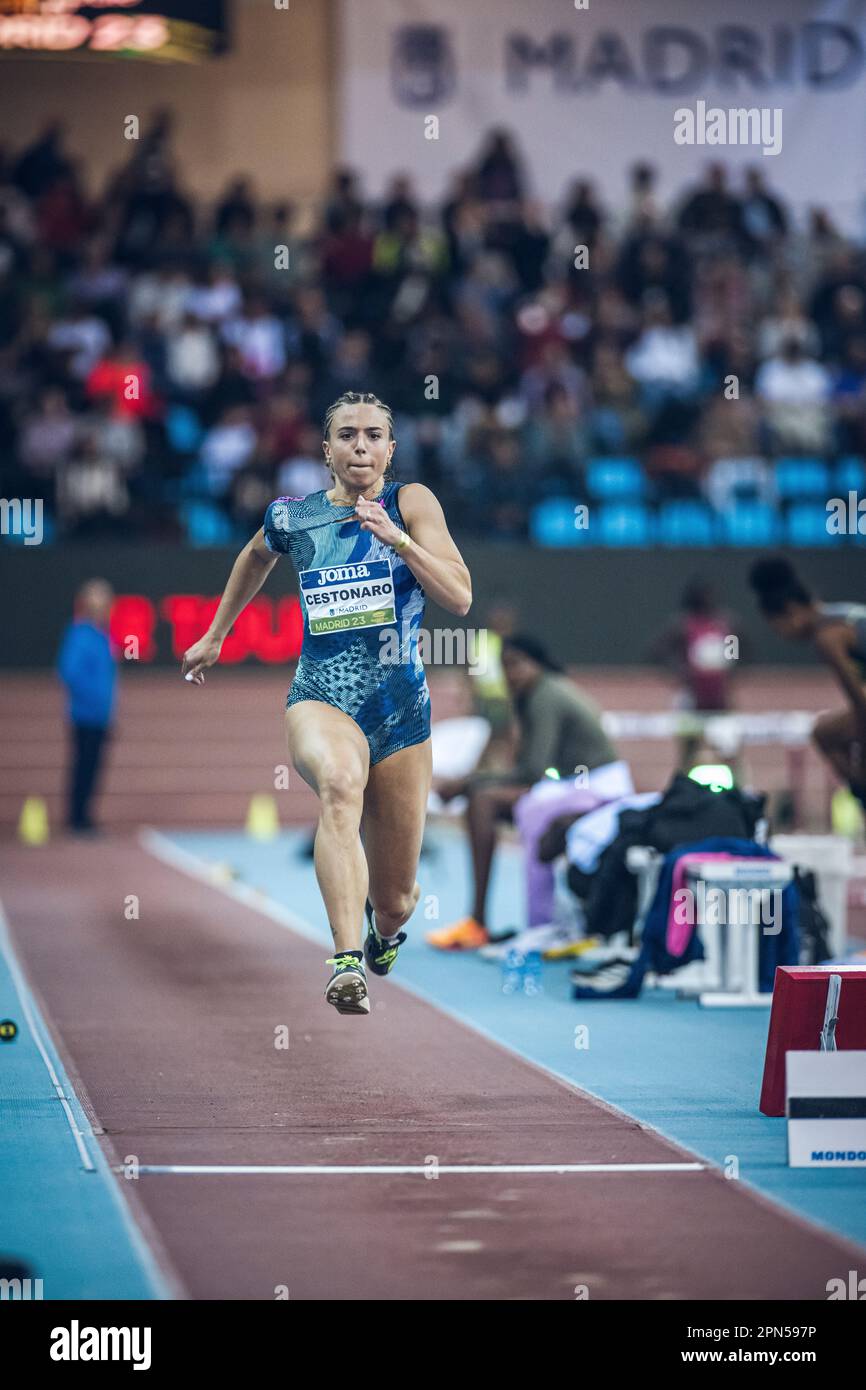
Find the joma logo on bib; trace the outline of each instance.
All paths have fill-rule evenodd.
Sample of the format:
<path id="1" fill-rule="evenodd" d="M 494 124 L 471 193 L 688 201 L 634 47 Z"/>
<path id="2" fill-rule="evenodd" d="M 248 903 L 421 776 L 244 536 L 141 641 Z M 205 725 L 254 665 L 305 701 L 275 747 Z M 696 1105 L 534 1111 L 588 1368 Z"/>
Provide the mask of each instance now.
<path id="1" fill-rule="evenodd" d="M 396 621 L 393 575 L 390 558 L 360 564 L 300 571 L 301 593 L 311 635 L 324 635 L 345 630 L 390 624 Z"/>
<path id="2" fill-rule="evenodd" d="M 358 565 L 335 568 L 321 569 L 317 571 L 309 571 L 305 573 L 313 573 L 319 576 L 317 581 L 320 586 L 336 582 L 348 581 L 368 578 L 370 572 L 367 564 Z"/>

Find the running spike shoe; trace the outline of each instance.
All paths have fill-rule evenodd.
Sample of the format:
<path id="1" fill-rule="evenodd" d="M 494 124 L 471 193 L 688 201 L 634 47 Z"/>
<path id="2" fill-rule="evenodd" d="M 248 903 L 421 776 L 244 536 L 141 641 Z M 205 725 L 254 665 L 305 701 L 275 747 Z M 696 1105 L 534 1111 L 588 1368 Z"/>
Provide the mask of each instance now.
<path id="1" fill-rule="evenodd" d="M 335 966 L 335 970 L 325 989 L 325 999 L 342 1014 L 369 1014 L 370 1008 L 365 970 L 362 962 L 353 952 L 337 952 L 334 958 L 330 958 L 325 962 Z"/>
<path id="2" fill-rule="evenodd" d="M 379 977 L 389 974 L 396 960 L 399 947 L 407 938 L 407 934 L 401 931 L 390 937 L 381 937 L 375 926 L 372 906 L 368 899 L 364 905 L 369 927 L 364 944 L 364 956 L 371 971 Z"/>

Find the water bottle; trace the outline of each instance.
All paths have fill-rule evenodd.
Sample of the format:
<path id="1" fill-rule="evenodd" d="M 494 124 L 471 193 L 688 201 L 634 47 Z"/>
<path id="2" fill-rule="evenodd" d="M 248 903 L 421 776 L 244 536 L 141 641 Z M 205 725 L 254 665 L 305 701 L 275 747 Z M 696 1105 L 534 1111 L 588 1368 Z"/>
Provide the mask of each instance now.
<path id="1" fill-rule="evenodd" d="M 540 952 L 533 948 L 526 954 L 523 975 L 523 990 L 526 995 L 537 995 L 543 993 L 542 976 L 542 960 Z"/>
<path id="2" fill-rule="evenodd" d="M 524 978 L 525 958 L 522 952 L 515 948 L 510 948 L 507 952 L 503 961 L 502 972 L 502 992 L 509 995 L 522 992 L 524 985 Z"/>

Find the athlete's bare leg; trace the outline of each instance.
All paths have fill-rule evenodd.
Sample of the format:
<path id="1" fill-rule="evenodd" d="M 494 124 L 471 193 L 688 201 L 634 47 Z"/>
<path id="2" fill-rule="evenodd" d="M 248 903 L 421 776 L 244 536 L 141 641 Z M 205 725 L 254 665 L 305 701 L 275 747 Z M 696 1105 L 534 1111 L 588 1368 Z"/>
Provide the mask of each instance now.
<path id="1" fill-rule="evenodd" d="M 304 700 L 286 710 L 286 731 L 290 756 L 297 771 L 319 796 L 320 814 L 315 840 L 314 862 L 316 874 L 337 951 L 360 949 L 368 882 L 367 863 L 359 833 L 369 766 L 369 745 L 360 727 L 349 715 L 323 702 Z"/>
<path id="2" fill-rule="evenodd" d="M 816 721 L 812 731 L 812 739 L 819 751 L 845 783 L 863 786 L 866 781 L 866 730 L 852 709 L 835 713 L 822 714 Z"/>
<path id="3" fill-rule="evenodd" d="M 397 751 L 370 767 L 365 795 L 361 833 L 369 869 L 369 897 L 374 910 L 377 929 L 382 936 L 394 936 L 414 912 L 421 890 L 416 878 L 432 775 L 432 744 L 428 740 Z"/>

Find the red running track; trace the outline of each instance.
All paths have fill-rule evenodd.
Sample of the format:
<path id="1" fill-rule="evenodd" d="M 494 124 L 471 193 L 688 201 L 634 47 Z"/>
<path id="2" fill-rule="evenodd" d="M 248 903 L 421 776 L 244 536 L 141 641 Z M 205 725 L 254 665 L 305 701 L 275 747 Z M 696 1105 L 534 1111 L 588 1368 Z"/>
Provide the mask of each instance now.
<path id="1" fill-rule="evenodd" d="M 135 1155 L 141 1164 L 424 1165 L 431 1154 L 442 1164 L 681 1164 L 694 1158 L 638 1123 L 499 1047 L 388 981 L 373 980 L 373 1011 L 368 1018 L 341 1017 L 324 1004 L 324 949 L 220 892 L 153 858 L 134 842 L 118 838 L 100 843 L 0 848 L 3 899 L 18 952 L 112 1165 Z M 183 1288 L 194 1299 L 271 1299 L 282 1285 L 293 1299 L 571 1300 L 582 1284 L 592 1299 L 826 1299 L 826 1280 L 856 1265 L 857 1249 L 791 1216 L 713 1170 L 679 1172 L 570 1174 L 312 1175 L 192 1176 L 144 1174 L 121 1188 L 152 1225 Z M 139 896 L 139 920 L 126 920 L 124 899 Z M 275 1048 L 275 1029 L 289 1028 L 289 1049 Z"/>

